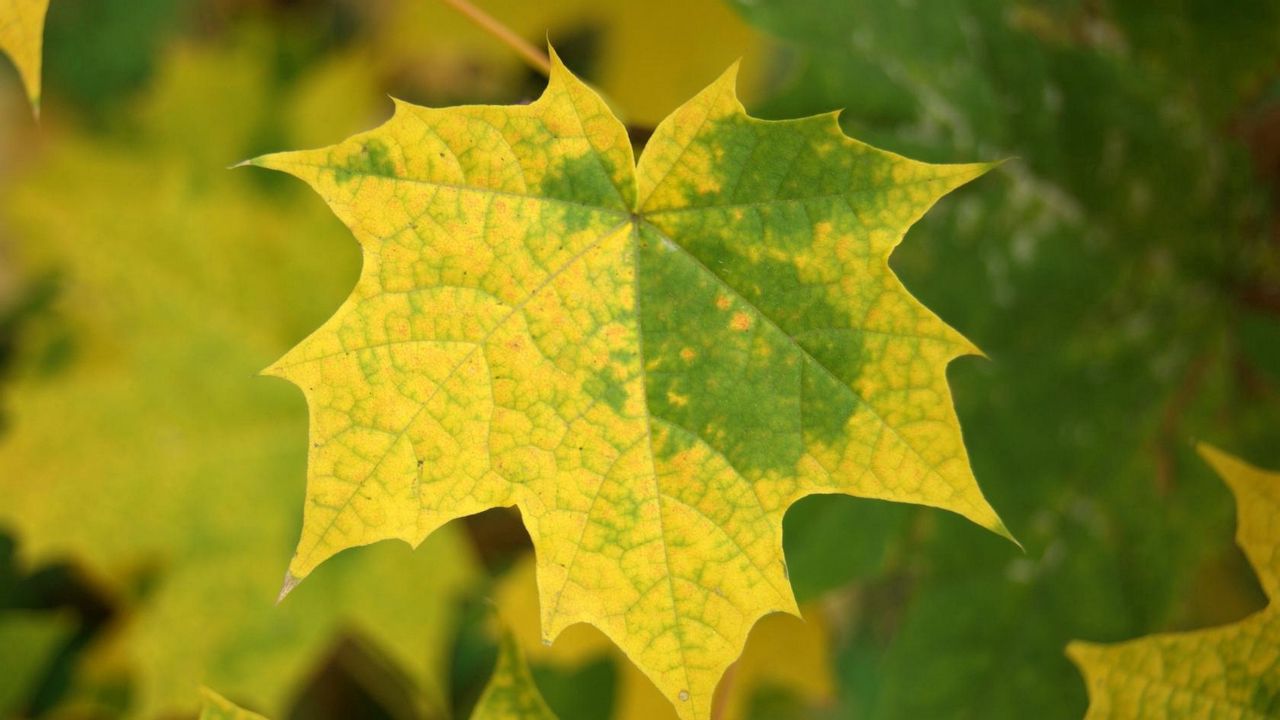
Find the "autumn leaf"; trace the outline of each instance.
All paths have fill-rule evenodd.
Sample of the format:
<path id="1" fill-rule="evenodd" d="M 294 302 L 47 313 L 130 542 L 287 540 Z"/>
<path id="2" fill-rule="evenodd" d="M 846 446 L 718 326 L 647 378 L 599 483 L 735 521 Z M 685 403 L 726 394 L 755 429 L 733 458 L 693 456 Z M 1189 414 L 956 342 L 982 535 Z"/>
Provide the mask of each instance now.
<path id="1" fill-rule="evenodd" d="M 41 58 L 44 22 L 49 0 L 0 0 L 0 50 L 9 56 L 17 69 L 28 96 L 38 114 L 41 95 Z"/>
<path id="2" fill-rule="evenodd" d="M 736 98 L 732 69 L 658 126 L 637 165 L 625 130 L 600 98 L 556 60 L 546 93 L 530 106 L 429 109 L 400 103 L 388 124 L 329 148 L 264 156 L 251 163 L 288 172 L 310 183 L 353 231 L 364 252 L 364 269 L 354 291 L 331 320 L 267 371 L 302 387 L 311 409 L 311 451 L 303 530 L 285 589 L 342 549 L 394 537 L 416 544 L 449 520 L 497 506 L 517 505 L 536 547 L 543 633 L 548 641 L 574 622 L 590 622 L 618 644 L 686 718 L 706 717 L 719 676 L 740 652 L 754 621 L 770 612 L 797 612 L 783 561 L 781 523 L 788 506 L 809 493 L 842 493 L 943 507 L 1007 536 L 972 476 L 944 375 L 948 361 L 975 348 L 909 295 L 888 268 L 887 258 L 908 227 L 944 193 L 985 172 L 989 165 L 928 165 L 876 150 L 842 135 L 833 114 L 780 123 L 749 118 Z"/>
<path id="3" fill-rule="evenodd" d="M 1263 471 L 1204 443 L 1198 449 L 1202 457 L 1217 471 L 1235 495 L 1238 519 L 1237 541 L 1257 573 L 1270 604 L 1263 610 L 1229 626 L 1192 632 L 1160 634 L 1109 646 L 1080 642 L 1071 643 L 1067 653 L 1085 674 L 1090 696 L 1089 718 L 1125 717 L 1202 718 L 1230 717 L 1245 720 L 1272 718 L 1280 711 L 1280 595 L 1280 473 Z"/>
<path id="4" fill-rule="evenodd" d="M 433 539 L 426 553 L 388 546 L 375 553 L 338 562 L 318 579 L 324 589 L 281 608 L 274 604 L 284 554 L 296 539 L 297 521 L 290 516 L 303 494 L 290 479 L 303 471 L 306 409 L 290 389 L 255 377 L 257 370 L 330 311 L 355 273 L 355 253 L 342 254 L 346 234 L 321 205 L 302 192 L 262 197 L 262 182 L 224 171 L 228 159 L 244 153 L 278 108 L 290 104 L 262 67 L 271 50 L 244 42 L 235 53 L 183 48 L 167 59 L 165 76 L 134 120 L 144 131 L 129 142 L 78 133 L 59 133 L 30 171 L 12 179 L 3 192 L 3 216 L 24 270 L 36 275 L 55 268 L 63 279 L 54 324 L 71 342 L 58 364 L 33 367 L 5 387 L 7 432 L 0 440 L 0 524 L 13 533 L 28 564 L 71 561 L 123 611 L 113 638 L 133 682 L 131 714 L 148 717 L 193 710 L 192 687 L 206 681 L 273 714 L 282 712 L 320 660 L 344 634 L 371 644 L 413 681 L 425 707 L 439 713 L 446 704 L 446 663 L 457 599 L 475 573 L 464 540 L 451 531 Z M 377 95 L 351 96 L 344 81 L 327 95 L 355 107 L 371 107 Z"/>

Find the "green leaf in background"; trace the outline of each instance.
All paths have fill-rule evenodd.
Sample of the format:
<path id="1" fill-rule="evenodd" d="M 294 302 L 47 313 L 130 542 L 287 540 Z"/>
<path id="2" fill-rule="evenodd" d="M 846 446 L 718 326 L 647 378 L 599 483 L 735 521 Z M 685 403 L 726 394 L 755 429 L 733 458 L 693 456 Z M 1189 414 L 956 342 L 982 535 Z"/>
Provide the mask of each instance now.
<path id="1" fill-rule="evenodd" d="M 44 611 L 6 611 L 0 614 L 0 715 L 6 717 L 17 716 L 23 704 L 28 701 L 36 681 L 52 662 L 56 651 L 70 636 L 74 629 L 73 621 L 66 614 Z"/>
<path id="2" fill-rule="evenodd" d="M 1088 718 L 1153 716 L 1204 719 L 1227 717 L 1256 720 L 1275 717 L 1280 711 L 1280 562 L 1280 473 L 1261 470 L 1210 445 L 1200 444 L 1199 453 L 1215 470 L 1236 498 L 1238 519 L 1236 539 L 1253 567 L 1270 601 L 1265 609 L 1229 625 L 1179 633 L 1158 634 L 1111 645 L 1077 641 L 1068 646 L 1068 655 L 1077 663 L 1089 686 L 1090 702 Z"/>
<path id="3" fill-rule="evenodd" d="M 989 0 L 924 5 L 863 0 L 741 0 L 736 4 L 748 20 L 789 44 L 791 70 L 764 112 L 779 117 L 843 107 L 842 124 L 870 142 L 933 161 L 1012 156 L 990 184 L 963 191 L 913 229 L 894 266 L 946 320 L 981 342 L 991 360 L 959 363 L 951 373 L 977 476 L 1028 547 L 1024 557 L 945 518 L 917 517 L 888 534 L 871 526 L 868 537 L 889 561 L 880 577 L 867 581 L 868 566 L 851 565 L 844 577 L 862 579 L 836 597 L 856 619 L 843 636 L 844 705 L 866 717 L 1021 717 L 1030 706 L 1046 717 L 1077 718 L 1085 708 L 1084 687 L 1061 651 L 1072 636 L 1115 639 L 1214 620 L 1262 599 L 1225 538 L 1230 499 L 1193 458 L 1189 439 L 1210 432 L 1266 463 L 1278 458 L 1276 367 L 1280 318 L 1266 289 L 1280 287 L 1280 263 L 1268 233 L 1275 221 L 1264 181 L 1265 147 L 1241 143 L 1241 132 L 1270 112 L 1265 89 L 1275 84 L 1280 32 L 1275 3 L 1245 2 L 1227 12 L 1199 3 L 1029 3 Z M 849 551 L 836 545 L 789 544 L 789 558 L 828 588 Z M 1225 573 L 1213 599 L 1184 593 L 1188 584 L 1205 573 Z M 818 500 L 806 525 L 821 526 L 820 515 L 849 512 Z"/>
<path id="4" fill-rule="evenodd" d="M 109 110 L 125 105 L 152 77 L 157 60 L 164 57 L 163 45 L 174 29 L 184 21 L 195 2 L 191 0 L 130 0 L 126 13 L 113 4 L 90 0 L 58 0 L 51 4 L 46 21 L 44 67 L 49 96 L 52 102 L 67 102 L 93 120 L 101 121 Z"/>

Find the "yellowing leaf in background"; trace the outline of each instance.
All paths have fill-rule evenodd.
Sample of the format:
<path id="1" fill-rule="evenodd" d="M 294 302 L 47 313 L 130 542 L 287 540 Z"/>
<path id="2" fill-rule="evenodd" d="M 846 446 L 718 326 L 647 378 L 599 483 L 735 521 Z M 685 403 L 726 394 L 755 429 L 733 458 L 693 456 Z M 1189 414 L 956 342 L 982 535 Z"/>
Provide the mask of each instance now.
<path id="1" fill-rule="evenodd" d="M 58 140 L 4 191 L 3 220 L 27 269 L 58 268 L 63 288 L 58 307 L 74 345 L 60 372 L 29 373 L 6 390 L 8 431 L 0 440 L 0 523 L 15 535 L 30 564 L 66 559 L 78 564 L 126 609 L 117 641 L 136 678 L 134 715 L 147 716 L 193 709 L 192 687 L 206 681 L 271 713 L 279 713 L 343 633 L 356 633 L 388 656 L 413 680 L 425 705 L 441 713 L 455 601 L 473 573 L 468 547 L 450 531 L 419 552 L 392 546 L 341 560 L 318 578 L 317 592 L 275 606 L 284 555 L 297 539 L 296 507 L 303 495 L 296 479 L 304 469 L 305 409 L 289 386 L 257 377 L 259 369 L 329 311 L 356 271 L 341 225 L 302 192 L 265 192 L 261 181 L 224 170 L 230 159 L 244 155 L 269 118 L 268 52 L 246 41 L 236 53 L 182 50 L 174 55 L 140 118 L 140 139 L 121 141 L 47 129 Z M 331 102 L 373 107 L 377 98 L 348 96 L 349 83 L 339 83 Z"/>
<path id="2" fill-rule="evenodd" d="M 1238 519 L 1237 541 L 1254 568 L 1270 602 L 1265 609 L 1232 625 L 1200 631 L 1155 635 L 1109 646 L 1080 642 L 1072 643 L 1067 652 L 1085 675 L 1090 695 L 1089 718 L 1213 718 L 1226 717 L 1253 720 L 1276 717 L 1280 710 L 1280 591 L 1280 473 L 1263 471 L 1208 445 L 1199 446 L 1200 455 L 1213 466 L 1235 495 Z"/>
<path id="3" fill-rule="evenodd" d="M 201 707 L 200 720 L 265 720 L 262 716 L 243 709 L 207 688 L 201 688 Z"/>
<path id="4" fill-rule="evenodd" d="M 831 658 L 823 612 L 818 605 L 803 608 L 803 620 L 780 612 L 764 617 L 750 632 L 744 651 L 716 692 L 716 706 L 725 705 L 716 717 L 728 720 L 747 718 L 753 693 L 764 686 L 783 687 L 813 705 L 825 703 L 833 697 Z M 569 671 L 612 653 L 620 676 L 611 717 L 615 720 L 658 720 L 676 717 L 673 709 L 649 679 L 599 631 L 585 623 L 567 627 L 550 646 L 540 642 L 539 603 L 533 557 L 526 557 L 517 562 L 501 579 L 494 591 L 494 599 L 503 623 L 534 665 L 548 665 Z"/>
<path id="5" fill-rule="evenodd" d="M 44 22 L 49 0 L 0 0 L 0 51 L 8 55 L 16 67 L 30 101 L 38 112 L 41 94 L 41 58 Z"/>
<path id="6" fill-rule="evenodd" d="M 503 633 L 499 646 L 498 660 L 492 676 L 472 714 L 472 720 L 555 720 L 555 716 L 549 708 L 539 692 L 515 638 L 509 633 Z"/>
<path id="7" fill-rule="evenodd" d="M 715 686 L 760 616 L 797 611 L 784 566 L 781 525 L 786 508 L 809 493 L 841 493 L 931 505 L 955 511 L 994 531 L 1007 534 L 972 476 L 945 377 L 946 364 L 975 348 L 908 294 L 887 266 L 889 255 L 907 229 L 943 194 L 986 172 L 988 165 L 928 166 L 845 138 L 832 115 L 772 123 L 746 116 L 728 72 L 658 126 L 637 165 L 625 130 L 599 97 L 555 60 L 546 94 L 528 106 L 428 109 L 400 103 L 388 124 L 326 149 L 266 156 L 253 163 L 291 173 L 311 184 L 353 231 L 364 252 L 364 270 L 351 296 L 327 323 L 269 369 L 303 389 L 311 409 L 311 451 L 304 527 L 285 589 L 342 549 L 395 537 L 417 544 L 449 520 L 496 506 L 517 505 L 536 549 L 544 637 L 549 639 L 574 622 L 590 622 L 615 641 L 687 719 L 708 717 Z"/>
<path id="8" fill-rule="evenodd" d="M 557 720 L 545 703 L 531 675 L 520 648 L 510 633 L 504 633 L 500 641 L 497 660 L 493 673 L 471 715 L 472 720 Z M 202 710 L 199 720 L 265 720 L 262 716 L 247 711 L 206 688 L 201 688 Z"/>
<path id="9" fill-rule="evenodd" d="M 589 45 L 593 71 L 589 77 L 630 122 L 652 126 L 701 87 L 701 83 L 737 59 L 745 60 L 744 92 L 751 100 L 763 82 L 767 44 L 761 35 L 753 30 L 722 0 L 651 0 L 643 3 L 624 0 L 567 0 L 556 2 L 526 2 L 519 0 L 477 0 L 476 5 L 537 47 L 548 37 L 559 46 L 579 38 Z M 477 69 L 457 66 L 461 63 L 481 63 L 498 75 L 513 78 L 529 72 L 513 52 L 440 1 L 382 0 L 362 4 L 363 11 L 374 13 L 377 38 L 374 51 L 379 57 L 396 60 L 421 73 L 439 72 L 438 83 L 473 77 Z M 441 73 L 440 68 L 452 68 L 453 73 Z"/>

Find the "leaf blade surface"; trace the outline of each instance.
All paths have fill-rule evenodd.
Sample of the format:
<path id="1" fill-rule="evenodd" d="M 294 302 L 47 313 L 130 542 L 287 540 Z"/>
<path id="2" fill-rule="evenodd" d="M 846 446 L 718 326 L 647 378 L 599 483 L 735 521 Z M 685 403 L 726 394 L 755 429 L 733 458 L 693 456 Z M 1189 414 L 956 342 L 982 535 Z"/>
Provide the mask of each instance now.
<path id="1" fill-rule="evenodd" d="M 637 166 L 625 130 L 599 98 L 554 58 L 549 89 L 530 106 L 427 109 L 400 103 L 388 124 L 328 148 L 264 156 L 251 163 L 292 174 L 310 183 L 353 232 L 365 252 L 364 270 L 350 298 L 324 326 L 267 371 L 302 387 L 311 407 L 312 447 L 303 535 L 289 571 L 298 580 L 343 548 L 395 537 L 416 544 L 449 520 L 496 506 L 519 506 L 537 551 L 543 633 L 548 640 L 576 621 L 598 625 L 648 674 L 684 717 L 706 717 L 719 676 L 740 652 L 755 620 L 771 612 L 798 613 L 783 563 L 780 522 L 788 506 L 808 493 L 836 492 L 937 505 L 1007 535 L 971 475 L 945 377 L 946 363 L 974 347 L 911 297 L 888 269 L 887 257 L 910 225 L 944 193 L 986 171 L 987 165 L 931 166 L 873 149 L 844 137 L 831 115 L 778 123 L 749 118 L 736 98 L 732 69 L 658 127 Z M 818 323 L 833 323 L 827 340 L 801 338 Z"/>

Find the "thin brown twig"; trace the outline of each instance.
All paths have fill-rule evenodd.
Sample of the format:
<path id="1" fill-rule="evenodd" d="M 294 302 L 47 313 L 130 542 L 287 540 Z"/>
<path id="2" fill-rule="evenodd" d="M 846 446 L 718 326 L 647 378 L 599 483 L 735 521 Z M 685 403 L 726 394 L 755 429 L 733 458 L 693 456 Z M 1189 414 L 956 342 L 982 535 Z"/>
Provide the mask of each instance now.
<path id="1" fill-rule="evenodd" d="M 483 11 L 467 0 L 441 0 L 513 50 L 534 69 L 546 76 L 550 75 L 551 69 L 550 60 L 546 54 L 526 41 L 498 20 Z"/>

